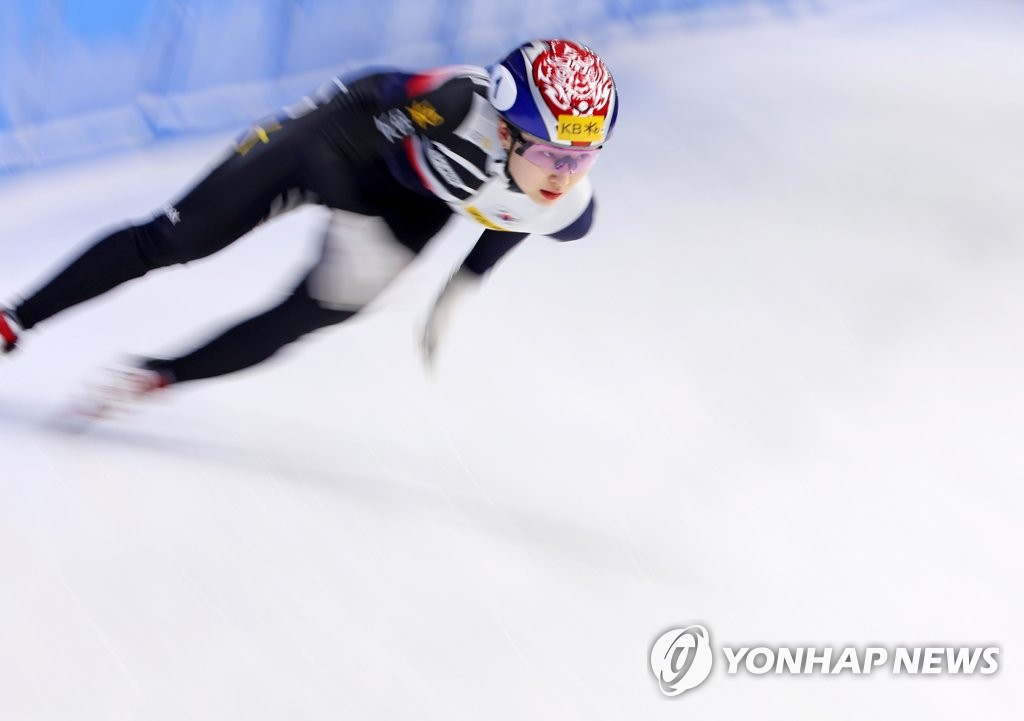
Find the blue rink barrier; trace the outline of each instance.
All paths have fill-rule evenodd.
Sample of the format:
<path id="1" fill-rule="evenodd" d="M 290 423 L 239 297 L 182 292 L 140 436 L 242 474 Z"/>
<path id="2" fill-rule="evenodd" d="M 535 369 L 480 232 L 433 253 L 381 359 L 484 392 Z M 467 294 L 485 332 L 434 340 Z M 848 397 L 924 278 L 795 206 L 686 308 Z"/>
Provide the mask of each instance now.
<path id="1" fill-rule="evenodd" d="M 572 3 L 538 0 L 499 3 L 488 0 L 120 0 L 6 0 L 0 7 L 0 174 L 142 145 L 170 135 L 240 126 L 307 93 L 332 74 L 371 64 L 415 68 L 455 62 L 487 64 L 528 37 L 563 35 L 597 46 L 615 29 L 642 32 L 658 26 L 668 16 L 752 12 L 784 14 L 818 6 L 811 0 L 578 0 Z"/>

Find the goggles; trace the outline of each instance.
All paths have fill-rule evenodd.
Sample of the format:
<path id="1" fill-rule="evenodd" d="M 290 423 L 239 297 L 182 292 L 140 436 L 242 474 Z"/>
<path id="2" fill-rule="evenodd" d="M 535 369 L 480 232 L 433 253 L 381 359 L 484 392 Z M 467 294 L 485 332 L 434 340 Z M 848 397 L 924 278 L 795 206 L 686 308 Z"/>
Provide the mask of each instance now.
<path id="1" fill-rule="evenodd" d="M 521 133 L 515 132 L 512 137 L 515 142 L 514 152 L 536 166 L 550 172 L 562 174 L 574 174 L 587 171 L 591 168 L 598 158 L 601 148 L 573 148 L 551 145 L 526 139 Z"/>

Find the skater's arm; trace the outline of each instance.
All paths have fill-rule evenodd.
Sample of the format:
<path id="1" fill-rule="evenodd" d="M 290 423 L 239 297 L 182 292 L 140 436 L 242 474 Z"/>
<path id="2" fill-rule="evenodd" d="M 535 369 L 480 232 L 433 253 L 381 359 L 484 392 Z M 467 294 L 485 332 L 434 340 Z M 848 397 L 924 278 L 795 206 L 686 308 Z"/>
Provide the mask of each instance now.
<path id="1" fill-rule="evenodd" d="M 456 309 L 467 295 L 474 293 L 480 282 L 480 276 L 462 267 L 450 277 L 433 304 L 424 326 L 421 338 L 421 351 L 424 363 L 428 369 L 432 369 L 435 354 L 438 344 L 447 333 Z"/>
<path id="2" fill-rule="evenodd" d="M 507 254 L 530 234 L 525 232 L 502 232 L 488 229 L 484 230 L 477 242 L 463 261 L 460 271 L 465 271 L 479 278 L 485 275 Z M 593 223 L 595 204 L 592 198 L 584 211 L 566 227 L 547 236 L 560 241 L 578 240 L 588 233 Z"/>
<path id="3" fill-rule="evenodd" d="M 507 254 L 530 234 L 523 232 L 504 232 L 487 229 L 483 231 L 476 243 L 464 260 L 460 269 L 478 278 L 482 277 L 489 271 Z"/>
<path id="4" fill-rule="evenodd" d="M 548 236 L 560 241 L 568 241 L 577 240 L 585 236 L 592 227 L 595 209 L 595 202 L 592 196 L 590 201 L 584 211 L 571 223 L 561 230 L 557 231 Z"/>
<path id="5" fill-rule="evenodd" d="M 465 298 L 475 292 L 484 276 L 506 255 L 530 234 L 526 232 L 502 232 L 489 229 L 484 231 L 461 265 L 448 281 L 433 304 L 423 331 L 421 346 L 425 364 L 431 368 L 438 343 L 447 332 L 457 308 Z M 588 233 L 593 223 L 595 204 L 592 197 L 583 212 L 565 227 L 547 236 L 560 241 L 568 241 L 580 239 Z"/>
<path id="6" fill-rule="evenodd" d="M 428 368 L 432 366 L 437 345 L 447 332 L 457 308 L 467 296 L 475 292 L 484 276 L 491 270 L 498 261 L 530 234 L 522 232 L 503 232 L 487 229 L 482 234 L 461 265 L 449 279 L 433 303 L 421 336 L 421 349 L 424 361 Z"/>
<path id="7" fill-rule="evenodd" d="M 434 302 L 422 335 L 422 350 L 425 362 L 430 368 L 439 341 L 447 332 L 457 308 L 466 297 L 474 292 L 485 275 L 529 234 L 524 232 L 501 232 L 488 229 L 484 231 L 457 271 L 453 274 Z M 592 198 L 584 212 L 565 228 L 550 234 L 551 238 L 561 241 L 577 240 L 587 234 L 592 225 L 594 213 L 594 202 Z"/>

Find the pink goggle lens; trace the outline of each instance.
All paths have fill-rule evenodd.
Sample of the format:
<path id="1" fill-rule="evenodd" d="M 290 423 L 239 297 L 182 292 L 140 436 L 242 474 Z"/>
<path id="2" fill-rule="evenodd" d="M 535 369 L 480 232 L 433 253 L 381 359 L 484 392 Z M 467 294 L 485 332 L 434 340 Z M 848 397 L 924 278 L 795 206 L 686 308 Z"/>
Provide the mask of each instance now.
<path id="1" fill-rule="evenodd" d="M 514 151 L 536 166 L 551 172 L 566 174 L 575 174 L 589 170 L 598 159 L 601 148 L 568 148 L 527 141 L 522 141 Z"/>

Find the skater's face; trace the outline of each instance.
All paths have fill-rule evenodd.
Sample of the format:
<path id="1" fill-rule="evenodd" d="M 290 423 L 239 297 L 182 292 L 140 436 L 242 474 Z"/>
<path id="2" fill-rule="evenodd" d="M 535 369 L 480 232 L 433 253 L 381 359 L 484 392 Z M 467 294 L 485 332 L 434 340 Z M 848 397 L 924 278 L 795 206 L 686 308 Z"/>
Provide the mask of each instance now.
<path id="1" fill-rule="evenodd" d="M 508 155 L 507 165 L 510 176 L 524 193 L 532 200 L 541 205 L 548 206 L 556 203 L 588 174 L 597 157 L 598 149 L 576 150 L 547 145 L 528 133 L 514 133 L 502 120 L 499 124 L 499 137 Z"/>

